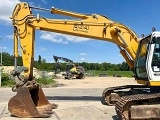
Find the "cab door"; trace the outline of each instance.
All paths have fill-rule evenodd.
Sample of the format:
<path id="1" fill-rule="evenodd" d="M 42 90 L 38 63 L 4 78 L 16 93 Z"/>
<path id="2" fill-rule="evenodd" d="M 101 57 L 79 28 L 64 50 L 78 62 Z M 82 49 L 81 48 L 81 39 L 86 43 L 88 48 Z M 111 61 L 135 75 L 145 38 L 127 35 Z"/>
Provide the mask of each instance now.
<path id="1" fill-rule="evenodd" d="M 146 67 L 149 81 L 160 81 L 160 37 L 158 36 L 156 35 L 158 34 L 152 34 L 152 37 L 148 47 L 148 52 L 146 64 Z"/>

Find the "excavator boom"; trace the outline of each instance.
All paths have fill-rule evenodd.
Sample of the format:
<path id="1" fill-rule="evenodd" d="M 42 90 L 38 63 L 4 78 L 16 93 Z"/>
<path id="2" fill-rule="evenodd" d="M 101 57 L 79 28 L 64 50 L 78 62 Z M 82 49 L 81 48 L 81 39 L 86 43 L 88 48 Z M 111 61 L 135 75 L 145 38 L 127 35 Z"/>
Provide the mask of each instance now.
<path id="1" fill-rule="evenodd" d="M 27 53 L 23 54 L 25 58 L 23 61 L 26 62 L 24 65 L 28 65 L 29 66 L 25 66 L 28 68 L 28 74 L 32 74 L 31 71 L 31 67 L 29 63 L 27 64 L 27 60 L 25 59 L 29 58 L 29 59 L 33 58 L 34 54 L 34 38 L 35 30 L 42 30 L 46 31 L 55 32 L 72 35 L 101 40 L 112 42 L 119 46 L 121 54 L 122 54 L 131 68 L 133 68 L 133 64 L 132 61 L 135 60 L 136 53 L 138 46 L 138 38 L 136 34 L 130 29 L 122 24 L 115 22 L 112 21 L 106 17 L 101 15 L 93 14 L 92 15 L 80 14 L 76 13 L 53 8 L 50 10 L 52 14 L 60 14 L 64 15 L 68 17 L 76 17 L 73 19 L 49 19 L 39 15 L 33 15 L 32 12 L 33 7 L 31 7 L 26 3 L 22 3 L 17 5 L 13 13 L 12 18 L 13 23 L 16 33 L 15 35 L 18 34 L 22 42 L 21 43 L 22 53 L 26 50 L 26 48 L 29 53 L 29 55 L 27 55 Z M 25 39 L 32 40 L 25 43 Z M 17 47 L 15 47 L 15 51 L 17 51 Z M 15 53 L 16 57 L 17 53 Z M 31 33 L 33 34 L 28 34 Z M 15 42 L 16 44 L 16 39 Z"/>
<path id="2" fill-rule="evenodd" d="M 66 62 L 73 63 L 73 60 L 71 60 L 67 58 L 55 56 L 53 56 L 53 57 L 55 61 L 55 62 L 59 62 L 59 60 L 65 61 Z"/>

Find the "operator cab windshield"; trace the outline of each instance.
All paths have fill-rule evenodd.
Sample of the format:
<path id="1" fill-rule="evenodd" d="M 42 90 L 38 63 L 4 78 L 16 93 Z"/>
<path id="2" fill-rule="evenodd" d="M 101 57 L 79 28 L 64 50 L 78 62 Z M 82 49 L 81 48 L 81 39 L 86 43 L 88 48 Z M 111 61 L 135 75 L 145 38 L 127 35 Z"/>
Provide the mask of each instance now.
<path id="1" fill-rule="evenodd" d="M 135 65 L 135 69 L 136 79 L 147 79 L 148 75 L 147 77 L 146 64 L 147 55 L 148 47 L 149 43 L 151 39 L 151 36 L 149 36 L 145 38 L 140 41 L 140 44 L 138 49 L 136 61 Z"/>
<path id="2" fill-rule="evenodd" d="M 69 73 L 71 68 L 73 68 L 73 65 L 71 64 L 67 64 L 66 67 L 66 72 Z"/>

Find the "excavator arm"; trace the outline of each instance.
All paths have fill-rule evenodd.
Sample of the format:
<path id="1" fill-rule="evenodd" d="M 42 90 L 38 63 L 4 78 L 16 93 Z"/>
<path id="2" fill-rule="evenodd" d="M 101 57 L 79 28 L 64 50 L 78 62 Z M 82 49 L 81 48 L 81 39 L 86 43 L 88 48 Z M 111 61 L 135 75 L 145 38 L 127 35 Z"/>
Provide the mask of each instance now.
<path id="1" fill-rule="evenodd" d="M 53 56 L 54 60 L 56 63 L 60 61 L 59 60 L 65 61 L 66 62 L 73 63 L 73 60 L 71 60 L 67 58 L 55 56 Z"/>
<path id="2" fill-rule="evenodd" d="M 123 56 L 132 70 L 134 66 L 133 61 L 135 58 L 138 46 L 139 41 L 137 36 L 131 29 L 127 27 L 122 24 L 112 21 L 106 17 L 101 15 L 95 14 L 89 15 L 85 14 L 81 14 L 58 9 L 54 8 L 49 9 L 51 10 L 46 9 L 31 7 L 26 3 L 22 2 L 16 6 L 12 15 L 12 20 L 14 28 L 14 55 L 16 59 L 18 55 L 18 39 L 21 47 L 23 63 L 25 70 L 25 75 L 27 79 L 32 79 L 33 77 L 33 72 L 34 50 L 35 34 L 35 30 L 41 30 L 60 33 L 66 34 L 83 37 L 107 41 L 114 43 L 120 48 L 120 52 Z M 45 18 L 45 17 L 38 14 L 36 15 L 32 14 L 32 9 L 37 9 L 46 11 L 51 13 L 52 14 L 58 14 L 63 15 L 67 17 L 72 17 L 72 19 L 53 19 Z"/>
<path id="3" fill-rule="evenodd" d="M 53 58 L 56 64 L 55 67 L 56 65 L 55 70 L 54 74 L 55 73 L 56 74 L 60 72 L 61 72 L 62 66 L 60 62 L 58 61 L 60 60 L 71 63 L 73 63 L 73 60 L 71 60 L 67 58 L 55 56 L 53 54 Z"/>

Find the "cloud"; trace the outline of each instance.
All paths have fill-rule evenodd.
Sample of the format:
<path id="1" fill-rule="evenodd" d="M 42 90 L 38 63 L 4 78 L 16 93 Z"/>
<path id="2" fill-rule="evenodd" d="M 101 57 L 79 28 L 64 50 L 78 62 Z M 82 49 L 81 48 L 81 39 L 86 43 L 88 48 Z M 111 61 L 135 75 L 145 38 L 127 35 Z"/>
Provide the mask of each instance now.
<path id="1" fill-rule="evenodd" d="M 29 6 L 36 7 L 35 2 L 29 2 L 29 4 L 28 2 Z"/>
<path id="2" fill-rule="evenodd" d="M 41 0 L 42 3 L 47 4 L 47 1 L 45 0 Z"/>
<path id="3" fill-rule="evenodd" d="M 82 61 L 83 61 L 87 60 L 84 58 L 79 59 Z"/>
<path id="4" fill-rule="evenodd" d="M 13 35 L 6 35 L 5 37 L 9 39 L 13 39 Z"/>
<path id="5" fill-rule="evenodd" d="M 75 43 L 82 42 L 90 40 L 91 39 L 85 38 L 74 36 L 68 35 L 57 33 L 45 32 L 41 32 L 40 39 L 46 40 L 57 43 L 68 44 L 70 42 Z"/>
<path id="6" fill-rule="evenodd" d="M 6 50 L 8 48 L 4 46 L 4 47 L 1 48 L 4 50 Z"/>
<path id="7" fill-rule="evenodd" d="M 47 49 L 42 47 L 41 46 L 40 51 L 44 52 L 48 50 Z"/>
<path id="8" fill-rule="evenodd" d="M 80 55 L 84 56 L 88 54 L 85 53 L 81 53 Z"/>
<path id="9" fill-rule="evenodd" d="M 3 3 L 1 0 L 0 9 L 0 21 L 2 21 L 6 23 L 10 23 L 11 21 L 9 17 L 11 17 L 11 16 L 16 4 L 20 2 L 19 0 L 3 0 Z"/>
<path id="10" fill-rule="evenodd" d="M 34 7 L 41 7 L 41 5 L 36 3 L 32 1 L 33 2 L 28 2 L 29 6 Z M 37 11 L 35 12 L 39 11 L 36 9 L 32 9 L 32 11 Z"/>
<path id="11" fill-rule="evenodd" d="M 2 50 L 6 50 L 8 48 L 4 46 L 0 46 L 0 52 L 2 48 Z"/>
<path id="12" fill-rule="evenodd" d="M 29 6 L 33 7 L 37 7 L 41 8 L 41 5 L 36 3 L 32 1 L 27 3 L 29 4 Z M 39 10 L 37 9 L 32 9 L 32 13 L 34 13 L 39 14 Z M 42 11 L 41 10 L 41 12 L 42 12 Z"/>

